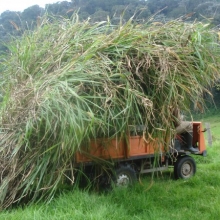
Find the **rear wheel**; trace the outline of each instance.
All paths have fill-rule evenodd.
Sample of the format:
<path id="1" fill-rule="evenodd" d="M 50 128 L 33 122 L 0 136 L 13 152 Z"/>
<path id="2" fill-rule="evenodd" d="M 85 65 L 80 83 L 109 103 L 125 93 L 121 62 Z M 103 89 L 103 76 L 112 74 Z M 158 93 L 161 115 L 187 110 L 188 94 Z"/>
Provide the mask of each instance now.
<path id="1" fill-rule="evenodd" d="M 177 161 L 174 166 L 174 175 L 176 179 L 180 179 L 178 178 L 184 179 L 188 179 L 195 175 L 196 171 L 196 165 L 195 161 L 192 157 L 188 156 L 178 157 Z"/>
<path id="2" fill-rule="evenodd" d="M 114 182 L 116 187 L 128 187 L 130 185 L 134 184 L 137 180 L 137 178 L 135 170 L 128 166 L 122 166 L 118 168 L 115 172 L 115 180 Z"/>

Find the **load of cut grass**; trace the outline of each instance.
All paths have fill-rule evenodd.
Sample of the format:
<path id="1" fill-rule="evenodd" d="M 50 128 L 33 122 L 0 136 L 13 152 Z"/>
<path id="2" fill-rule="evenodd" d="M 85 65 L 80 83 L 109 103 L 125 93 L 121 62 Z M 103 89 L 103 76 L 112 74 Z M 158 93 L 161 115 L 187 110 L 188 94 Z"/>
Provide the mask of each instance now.
<path id="1" fill-rule="evenodd" d="M 79 22 L 76 15 L 72 20 L 59 19 L 49 20 L 43 19 L 42 24 L 33 32 L 24 34 L 22 38 L 13 41 L 9 46 L 10 52 L 1 64 L 3 71 L 2 76 L 1 91 L 4 97 L 1 103 L 0 164 L 0 201 L 2 209 L 26 197 L 31 202 L 41 199 L 49 201 L 62 183 L 67 179 L 74 182 L 74 153 L 91 140 L 99 137 L 119 138 L 126 134 L 130 125 L 143 125 L 147 128 L 144 134 L 147 138 L 157 137 L 162 141 L 165 133 L 172 134 L 173 128 L 170 118 L 172 117 L 169 106 L 177 106 L 188 112 L 190 103 L 202 102 L 202 94 L 219 76 L 219 47 L 215 41 L 215 35 L 205 26 L 201 24 L 188 24 L 176 21 L 170 22 L 161 26 L 156 26 L 149 24 L 138 26 L 133 25 L 131 20 L 127 23 L 114 26 L 107 22 L 103 22 L 92 25 L 88 21 Z"/>

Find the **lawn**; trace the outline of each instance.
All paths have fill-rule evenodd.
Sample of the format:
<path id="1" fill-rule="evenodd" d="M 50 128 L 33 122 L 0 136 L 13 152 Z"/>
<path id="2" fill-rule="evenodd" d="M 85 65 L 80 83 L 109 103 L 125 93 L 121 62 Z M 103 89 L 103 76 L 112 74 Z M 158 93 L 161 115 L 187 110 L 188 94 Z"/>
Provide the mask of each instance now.
<path id="1" fill-rule="evenodd" d="M 61 195 L 53 200 L 50 204 L 37 204 L 21 208 L 15 208 L 11 210 L 4 211 L 0 213 L 0 219 L 11 220 L 33 220 L 52 220 L 65 220 L 74 219 L 78 220 L 95 219 L 93 220 L 110 219 L 118 220 L 121 219 L 148 219 L 157 220 L 176 219 L 180 220 L 185 219 L 194 219 L 204 220 L 219 219 L 220 213 L 220 158 L 220 115 L 216 115 L 202 118 L 202 122 L 209 122 L 211 126 L 211 130 L 213 138 L 213 146 L 207 146 L 208 156 L 204 157 L 199 156 L 195 157 L 197 164 L 197 172 L 195 176 L 188 180 L 173 180 L 172 168 L 165 172 L 156 174 L 153 181 L 151 181 L 151 174 L 141 176 L 139 183 L 130 188 L 124 189 L 116 189 L 112 191 L 103 193 L 91 192 L 76 189 L 72 191 L 65 192 Z"/>

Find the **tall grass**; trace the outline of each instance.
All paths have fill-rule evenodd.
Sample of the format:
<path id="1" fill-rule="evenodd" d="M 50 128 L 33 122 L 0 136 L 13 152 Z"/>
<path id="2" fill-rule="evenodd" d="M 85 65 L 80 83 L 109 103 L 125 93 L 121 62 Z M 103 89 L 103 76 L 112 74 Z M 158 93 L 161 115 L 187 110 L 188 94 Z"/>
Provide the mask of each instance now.
<path id="1" fill-rule="evenodd" d="M 216 41 L 216 36 L 204 24 L 188 24 L 177 21 L 173 21 L 158 27 L 147 23 L 142 26 L 136 26 L 132 24 L 132 19 L 127 23 L 114 26 L 107 22 L 91 24 L 87 21 L 81 23 L 76 15 L 72 20 L 43 18 L 41 25 L 33 32 L 26 33 L 21 39 L 16 40 L 9 45 L 10 52 L 1 65 L 4 70 L 1 88 L 4 94 L 4 99 L 1 105 L 1 125 L 0 170 L 1 174 L 0 197 L 1 206 L 5 208 L 17 201 L 27 198 L 31 201 L 42 199 L 50 201 L 61 184 L 69 180 L 73 185 L 74 181 L 74 153 L 82 146 L 88 145 L 89 140 L 100 137 L 123 137 L 127 133 L 129 125 L 144 124 L 147 129 L 143 135 L 153 140 L 157 136 L 162 143 L 165 136 L 174 132 L 171 122 L 172 115 L 169 110 L 169 106 L 177 106 L 189 112 L 189 104 L 203 101 L 202 97 L 203 93 L 219 76 L 219 47 Z"/>

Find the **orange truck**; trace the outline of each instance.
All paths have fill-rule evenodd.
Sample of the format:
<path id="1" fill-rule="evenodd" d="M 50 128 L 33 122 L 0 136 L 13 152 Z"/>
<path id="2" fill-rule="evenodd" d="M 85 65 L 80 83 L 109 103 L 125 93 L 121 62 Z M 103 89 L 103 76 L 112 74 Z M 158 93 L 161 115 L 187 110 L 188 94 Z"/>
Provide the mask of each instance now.
<path id="1" fill-rule="evenodd" d="M 75 167 L 82 167 L 86 174 L 94 179 L 98 177 L 102 177 L 102 182 L 108 182 L 109 179 L 114 180 L 115 186 L 126 186 L 136 182 L 138 174 L 142 174 L 167 170 L 171 165 L 174 169 L 174 176 L 176 179 L 180 178 L 187 179 L 193 176 L 196 172 L 196 163 L 191 154 L 206 156 L 206 151 L 204 133 L 201 122 L 193 122 L 193 136 L 191 146 L 197 149 L 197 152 L 190 152 L 187 148 L 186 143 L 184 140 L 184 136 L 180 135 L 175 137 L 175 139 L 169 142 L 166 147 L 156 141 L 149 141 L 144 139 L 143 135 L 133 135 L 129 134 L 127 138 L 118 140 L 116 139 L 98 139 L 90 142 L 90 147 L 76 152 L 75 159 Z M 93 166 L 99 167 L 103 165 L 108 172 L 100 172 L 98 175 Z M 106 169 L 106 164 L 110 165 Z"/>

